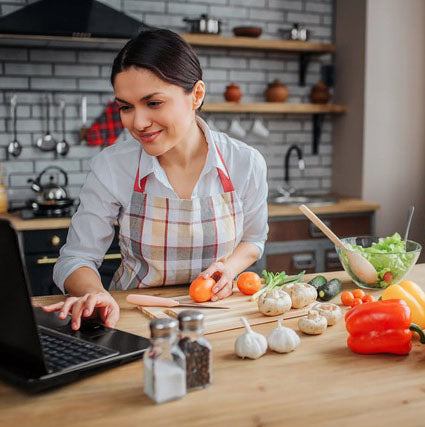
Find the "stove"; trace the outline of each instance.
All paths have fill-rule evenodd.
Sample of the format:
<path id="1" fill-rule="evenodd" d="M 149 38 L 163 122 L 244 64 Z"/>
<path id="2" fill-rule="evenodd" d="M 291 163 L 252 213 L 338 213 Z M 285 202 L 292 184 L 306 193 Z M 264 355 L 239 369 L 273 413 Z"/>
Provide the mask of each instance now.
<path id="1" fill-rule="evenodd" d="M 76 211 L 78 206 L 72 206 L 65 207 L 60 207 L 49 209 L 38 209 L 40 210 L 29 208 L 25 208 L 20 211 L 20 217 L 23 219 L 31 219 L 54 218 L 71 218 Z"/>

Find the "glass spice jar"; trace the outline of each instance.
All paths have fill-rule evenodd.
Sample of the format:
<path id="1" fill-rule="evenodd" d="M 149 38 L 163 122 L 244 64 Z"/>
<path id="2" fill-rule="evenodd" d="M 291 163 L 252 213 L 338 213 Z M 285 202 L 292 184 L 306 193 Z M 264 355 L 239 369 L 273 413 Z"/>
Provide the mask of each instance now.
<path id="1" fill-rule="evenodd" d="M 204 330 L 203 325 L 204 316 L 201 312 L 194 310 L 185 310 L 178 314 L 180 334 L 179 346 L 185 355 L 186 359 L 186 382 L 187 390 L 193 390 L 199 388 L 204 388 L 208 386 L 212 383 L 212 352 L 211 345 L 203 335 Z"/>
<path id="2" fill-rule="evenodd" d="M 151 399 L 157 403 L 161 403 L 183 397 L 186 393 L 185 356 L 177 344 L 177 319 L 155 319 L 150 322 L 151 338 L 151 344 L 144 355 L 144 391 Z"/>

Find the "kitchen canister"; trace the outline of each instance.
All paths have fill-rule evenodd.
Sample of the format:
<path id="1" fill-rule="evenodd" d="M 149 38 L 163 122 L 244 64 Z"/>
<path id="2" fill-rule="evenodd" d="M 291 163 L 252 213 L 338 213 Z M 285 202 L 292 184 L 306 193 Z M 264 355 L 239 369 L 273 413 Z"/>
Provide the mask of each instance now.
<path id="1" fill-rule="evenodd" d="M 231 83 L 231 84 L 227 86 L 224 94 L 224 98 L 229 102 L 239 102 L 242 97 L 243 94 L 240 88 L 237 84 Z"/>
<path id="2" fill-rule="evenodd" d="M 276 79 L 271 83 L 269 84 L 264 94 L 267 102 L 285 102 L 288 96 L 289 96 L 289 92 L 285 84 L 284 84 L 277 79 Z"/>

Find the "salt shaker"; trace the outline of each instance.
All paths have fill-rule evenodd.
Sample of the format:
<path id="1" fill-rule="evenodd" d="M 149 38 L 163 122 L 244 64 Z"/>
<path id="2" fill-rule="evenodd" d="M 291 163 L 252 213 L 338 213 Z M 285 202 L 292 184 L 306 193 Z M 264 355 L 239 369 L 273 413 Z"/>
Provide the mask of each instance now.
<path id="1" fill-rule="evenodd" d="M 151 344 L 144 355 L 144 391 L 151 399 L 157 403 L 161 403 L 183 397 L 186 393 L 185 356 L 177 344 L 177 321 L 174 319 L 155 319 L 150 322 L 151 338 Z"/>
<path id="2" fill-rule="evenodd" d="M 211 345 L 203 335 L 204 329 L 203 324 L 204 316 L 200 311 L 192 310 L 185 310 L 178 314 L 180 333 L 179 345 L 186 357 L 186 382 L 187 390 L 192 390 L 209 386 L 212 382 L 212 356 Z"/>

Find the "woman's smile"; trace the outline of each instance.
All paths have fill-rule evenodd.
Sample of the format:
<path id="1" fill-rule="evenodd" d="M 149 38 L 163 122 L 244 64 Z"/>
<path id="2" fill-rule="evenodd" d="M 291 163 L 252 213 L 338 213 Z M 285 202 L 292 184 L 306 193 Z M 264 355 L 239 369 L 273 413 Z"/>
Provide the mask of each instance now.
<path id="1" fill-rule="evenodd" d="M 140 142 L 148 143 L 152 142 L 159 136 L 162 131 L 162 130 L 159 131 L 147 133 L 137 133 Z"/>

